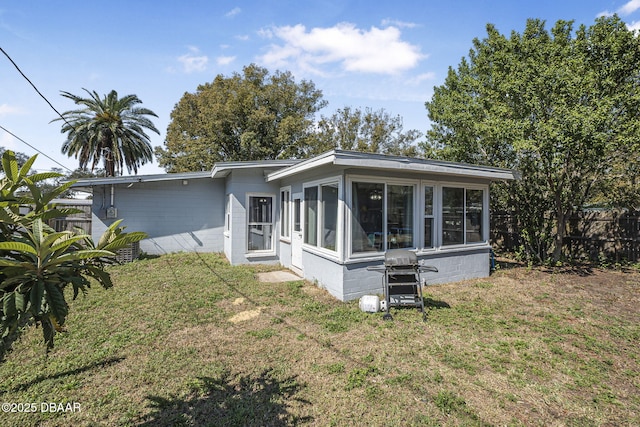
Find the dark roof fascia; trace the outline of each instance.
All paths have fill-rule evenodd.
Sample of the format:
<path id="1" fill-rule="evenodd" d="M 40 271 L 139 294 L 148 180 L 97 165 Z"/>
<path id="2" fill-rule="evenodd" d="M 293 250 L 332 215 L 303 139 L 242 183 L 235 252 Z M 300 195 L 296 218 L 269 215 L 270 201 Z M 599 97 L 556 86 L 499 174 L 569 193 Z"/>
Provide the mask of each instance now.
<path id="1" fill-rule="evenodd" d="M 267 177 L 267 181 L 272 181 L 296 174 L 325 165 L 330 164 L 354 168 L 361 168 L 385 170 L 402 170 L 410 172 L 421 172 L 442 175 L 465 177 L 473 177 L 494 180 L 513 180 L 521 178 L 519 172 L 509 169 L 435 160 L 378 154 L 338 150 L 332 150 L 289 167 L 270 173 Z"/>
<path id="2" fill-rule="evenodd" d="M 296 165 L 302 161 L 298 159 L 289 159 L 287 160 L 273 160 L 251 161 L 243 161 L 221 162 L 215 163 L 210 176 L 213 178 L 223 178 L 229 175 L 233 170 L 246 169 L 254 169 L 258 168 L 263 169 L 280 169 Z"/>
<path id="3" fill-rule="evenodd" d="M 209 178 L 211 177 L 209 172 L 185 172 L 183 173 L 171 173 L 148 175 L 136 175 L 112 177 L 90 178 L 78 179 L 72 186 L 72 188 L 83 187 L 91 187 L 101 185 L 116 185 L 136 183 L 149 182 L 168 181 L 190 179 L 196 179 Z"/>

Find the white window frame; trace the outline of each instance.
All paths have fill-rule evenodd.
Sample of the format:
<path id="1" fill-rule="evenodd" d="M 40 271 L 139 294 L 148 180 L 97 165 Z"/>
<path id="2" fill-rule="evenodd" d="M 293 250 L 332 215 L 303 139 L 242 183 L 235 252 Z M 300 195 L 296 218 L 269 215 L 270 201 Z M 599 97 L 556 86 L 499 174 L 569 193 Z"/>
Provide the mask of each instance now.
<path id="1" fill-rule="evenodd" d="M 291 190 L 291 186 L 289 186 L 280 188 L 279 196 L 279 210 L 280 214 L 279 221 L 279 236 L 281 241 L 287 242 L 291 242 L 292 222 L 292 207 L 293 203 Z M 283 207 L 283 194 L 287 195 L 286 196 Z"/>
<path id="2" fill-rule="evenodd" d="M 353 259 L 365 258 L 378 256 L 382 254 L 386 251 L 387 242 L 386 231 L 388 219 L 387 199 L 388 185 L 392 185 L 413 186 L 413 247 L 406 249 L 415 250 L 423 246 L 423 239 L 420 235 L 423 229 L 421 225 L 424 208 L 424 196 L 417 193 L 424 189 L 419 179 L 405 179 L 389 177 L 373 177 L 370 175 L 350 175 L 347 177 L 346 194 L 346 201 L 351 212 L 353 212 L 353 193 L 352 188 L 354 182 L 373 183 L 384 184 L 383 199 L 383 216 L 382 221 L 384 238 L 382 251 L 360 252 L 353 252 L 352 229 L 352 215 L 349 217 L 346 237 L 348 252 L 348 258 Z"/>
<path id="3" fill-rule="evenodd" d="M 320 254 L 335 259 L 341 260 L 342 248 L 344 239 L 342 237 L 344 228 L 343 182 L 342 176 L 334 176 L 314 181 L 303 183 L 301 195 L 301 211 L 300 225 L 302 236 L 302 246 L 304 250 Z M 335 250 L 328 249 L 321 246 L 322 239 L 318 233 L 317 245 L 309 244 L 305 242 L 306 231 L 305 226 L 306 222 L 307 209 L 305 197 L 305 189 L 312 187 L 316 187 L 318 192 L 318 212 L 316 220 L 316 229 L 320 230 L 324 220 L 322 210 L 319 205 L 322 203 L 322 194 L 321 187 L 328 184 L 337 184 L 338 196 Z"/>
<path id="4" fill-rule="evenodd" d="M 419 247 L 421 252 L 431 252 L 436 250 L 439 246 L 439 212 L 441 212 L 439 202 L 439 186 L 437 182 L 433 181 L 426 181 L 422 180 L 420 185 L 419 206 L 420 217 L 419 230 L 420 243 Z M 432 218 L 432 246 L 428 247 L 426 246 L 425 237 L 425 229 L 424 222 L 427 217 Z M 428 216 L 424 213 L 426 203 L 425 190 L 429 186 L 432 190 L 432 215 Z"/>
<path id="5" fill-rule="evenodd" d="M 483 184 L 477 184 L 453 182 L 442 182 L 438 183 L 439 189 L 438 202 L 439 206 L 438 211 L 438 218 L 437 220 L 439 228 L 437 236 L 438 240 L 438 248 L 441 250 L 479 246 L 485 246 L 489 244 L 489 223 L 490 219 L 489 204 L 489 185 Z M 444 245 L 443 238 L 443 216 L 442 212 L 443 206 L 444 187 L 449 188 L 460 188 L 464 190 L 463 199 L 463 243 Z M 482 207 L 482 237 L 480 241 L 467 243 L 466 208 L 466 202 L 467 190 L 483 190 Z"/>
<path id="6" fill-rule="evenodd" d="M 223 234 L 228 237 L 230 235 L 231 225 L 232 212 L 231 209 L 232 195 L 231 194 L 227 194 L 225 198 L 225 215 L 224 232 Z"/>
<path id="7" fill-rule="evenodd" d="M 276 223 L 275 219 L 276 199 L 276 195 L 272 193 L 251 192 L 246 194 L 246 224 L 245 228 L 246 244 L 245 249 L 247 254 L 271 255 L 276 253 L 275 243 Z M 261 250 L 249 250 L 249 240 L 250 242 L 249 231 L 251 225 L 271 225 L 271 240 L 270 245 L 271 249 Z M 263 222 L 250 222 L 250 200 L 254 197 L 258 197 L 271 198 L 271 223 Z"/>

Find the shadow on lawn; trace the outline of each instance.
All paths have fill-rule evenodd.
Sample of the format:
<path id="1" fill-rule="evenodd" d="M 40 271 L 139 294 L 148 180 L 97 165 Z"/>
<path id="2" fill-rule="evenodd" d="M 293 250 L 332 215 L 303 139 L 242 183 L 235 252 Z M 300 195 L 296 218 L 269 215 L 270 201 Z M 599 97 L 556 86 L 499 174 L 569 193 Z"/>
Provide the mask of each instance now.
<path id="1" fill-rule="evenodd" d="M 123 357 L 113 357 L 111 358 L 94 362 L 81 367 L 49 375 L 40 375 L 30 381 L 24 383 L 18 384 L 10 389 L 11 392 L 18 392 L 27 390 L 32 386 L 41 382 L 79 374 L 84 372 L 93 370 L 99 368 L 103 368 L 120 362 L 126 359 Z M 7 391 L 4 390 L 0 390 L 0 395 Z"/>
<path id="2" fill-rule="evenodd" d="M 423 300 L 424 305 L 425 309 L 436 309 L 451 308 L 451 307 L 447 302 L 433 299 L 428 297 L 424 297 Z"/>
<path id="3" fill-rule="evenodd" d="M 309 416 L 302 417 L 291 414 L 289 408 L 292 402 L 309 405 L 308 401 L 295 397 L 303 387 L 297 382 L 296 375 L 283 379 L 277 379 L 272 370 L 267 369 L 256 375 L 233 375 L 226 372 L 219 378 L 199 378 L 197 383 L 192 386 L 193 392 L 190 396 L 165 398 L 161 396 L 148 396 L 153 412 L 144 418 L 139 426 L 166 426 L 187 425 L 210 426 L 293 426 L 311 422 L 313 418 Z"/>

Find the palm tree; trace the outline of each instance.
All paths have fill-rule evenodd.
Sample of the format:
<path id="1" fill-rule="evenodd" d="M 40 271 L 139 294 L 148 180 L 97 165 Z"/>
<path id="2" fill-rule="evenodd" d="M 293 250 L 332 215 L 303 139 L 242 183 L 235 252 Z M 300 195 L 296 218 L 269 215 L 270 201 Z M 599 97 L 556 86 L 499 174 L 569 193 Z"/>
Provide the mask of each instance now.
<path id="1" fill-rule="evenodd" d="M 68 134 L 61 151 L 70 157 L 74 155 L 79 161 L 79 168 L 86 168 L 90 163 L 92 172 L 102 158 L 106 176 L 122 175 L 124 165 L 129 172 L 137 173 L 138 167 L 152 161 L 152 147 L 145 129 L 161 134 L 147 116 L 158 117 L 153 111 L 135 106 L 143 102 L 135 95 L 129 95 L 119 98 L 117 92 L 113 90 L 101 99 L 96 91 L 91 92 L 83 88 L 89 94 L 90 98 L 84 98 L 63 91 L 62 95 L 85 108 L 65 112 L 53 121 L 60 120 L 65 121 L 60 132 Z"/>

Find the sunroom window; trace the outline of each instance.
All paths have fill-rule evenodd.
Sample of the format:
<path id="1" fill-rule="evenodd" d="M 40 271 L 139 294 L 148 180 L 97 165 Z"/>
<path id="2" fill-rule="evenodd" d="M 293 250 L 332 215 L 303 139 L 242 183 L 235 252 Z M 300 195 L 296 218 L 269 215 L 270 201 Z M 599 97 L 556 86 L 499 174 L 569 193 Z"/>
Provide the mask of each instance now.
<path id="1" fill-rule="evenodd" d="M 484 241 L 483 219 L 484 203 L 484 190 L 478 189 L 469 189 L 454 187 L 443 187 L 442 192 L 442 241 L 443 245 L 451 245 L 480 242 Z"/>
<path id="2" fill-rule="evenodd" d="M 415 247 L 414 224 L 414 186 L 408 185 L 360 182 L 352 182 L 352 225 L 351 229 L 352 252 L 378 252 L 388 249 Z"/>
<path id="3" fill-rule="evenodd" d="M 434 248 L 434 202 L 433 204 L 434 196 L 434 188 L 431 186 L 425 186 L 424 189 L 425 202 L 424 209 L 424 237 L 423 248 Z"/>
<path id="4" fill-rule="evenodd" d="M 304 201 L 305 205 L 304 214 L 304 243 L 310 245 L 320 247 L 332 251 L 336 251 L 338 216 L 338 182 L 329 182 L 305 187 L 304 192 Z"/>

